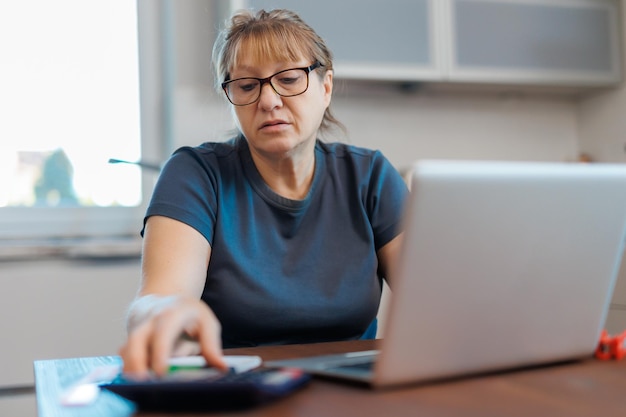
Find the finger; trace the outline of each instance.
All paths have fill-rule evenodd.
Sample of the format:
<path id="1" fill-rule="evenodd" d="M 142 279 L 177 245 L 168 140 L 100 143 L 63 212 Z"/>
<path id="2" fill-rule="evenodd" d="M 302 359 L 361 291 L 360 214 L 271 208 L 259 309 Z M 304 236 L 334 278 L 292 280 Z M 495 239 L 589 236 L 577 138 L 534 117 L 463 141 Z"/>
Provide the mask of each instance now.
<path id="1" fill-rule="evenodd" d="M 149 366 L 159 376 L 165 375 L 168 371 L 169 366 L 168 363 L 169 359 L 172 355 L 172 351 L 184 328 L 184 323 L 183 316 L 179 309 L 171 309 L 163 312 L 154 319 L 154 326 L 150 341 L 150 348 Z"/>
<path id="2" fill-rule="evenodd" d="M 212 312 L 207 308 L 207 314 L 202 316 L 205 319 L 200 321 L 197 335 L 198 342 L 200 343 L 200 352 L 209 365 L 225 371 L 229 369 L 224 360 L 222 352 L 221 335 L 221 326 L 219 322 Z"/>
<path id="3" fill-rule="evenodd" d="M 128 336 L 125 345 L 121 348 L 119 352 L 123 362 L 123 373 L 143 374 L 147 373 L 149 368 L 149 360 L 148 356 L 150 335 L 152 331 L 153 323 L 149 320 L 148 320 L 135 328 Z"/>
<path id="4" fill-rule="evenodd" d="M 200 354 L 200 346 L 197 341 L 188 339 L 184 337 L 180 337 L 176 342 L 174 347 L 172 351 L 172 356 L 175 357 L 198 355 Z"/>

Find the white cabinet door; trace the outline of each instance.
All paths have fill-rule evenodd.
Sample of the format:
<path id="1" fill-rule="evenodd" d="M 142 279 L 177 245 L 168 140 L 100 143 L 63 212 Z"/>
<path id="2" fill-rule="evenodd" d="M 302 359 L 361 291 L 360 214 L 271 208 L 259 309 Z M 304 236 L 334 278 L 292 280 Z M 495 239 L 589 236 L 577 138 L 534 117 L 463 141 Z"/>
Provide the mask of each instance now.
<path id="1" fill-rule="evenodd" d="M 343 78 L 389 80 L 440 80 L 442 76 L 441 48 L 436 45 L 440 42 L 441 25 L 437 23 L 440 19 L 443 2 L 439 0 L 351 0 L 329 1 L 289 0 L 247 0 L 235 2 L 236 7 L 248 7 L 258 10 L 262 9 L 287 8 L 295 11 L 325 40 L 335 57 L 335 72 L 337 77 Z"/>
<path id="2" fill-rule="evenodd" d="M 617 0 L 450 0 L 450 15 L 449 79 L 453 81 L 564 85 L 595 85 L 617 83 L 620 79 L 618 14 L 619 10 Z"/>
<path id="3" fill-rule="evenodd" d="M 331 0 L 231 0 L 233 8 L 249 7 L 256 9 L 288 8 L 294 10 L 324 38 L 335 55 L 336 76 L 340 78 L 410 81 L 517 84 L 563 86 L 602 86 L 617 84 L 621 78 L 620 59 L 619 0 Z"/>
<path id="4" fill-rule="evenodd" d="M 139 286 L 140 259 L 116 260 L 81 260 L 45 259 L 40 261 L 32 260 L 0 263 L 0 339 L 2 343 L 0 365 L 0 389 L 34 385 L 33 361 L 37 360 L 88 356 L 115 355 L 125 338 L 125 313 Z"/>

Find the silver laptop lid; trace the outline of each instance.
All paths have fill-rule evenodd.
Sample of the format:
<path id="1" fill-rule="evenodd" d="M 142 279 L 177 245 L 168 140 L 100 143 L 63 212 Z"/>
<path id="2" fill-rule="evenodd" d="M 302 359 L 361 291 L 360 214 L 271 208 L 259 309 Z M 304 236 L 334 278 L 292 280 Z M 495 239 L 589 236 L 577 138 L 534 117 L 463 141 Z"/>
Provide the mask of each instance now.
<path id="1" fill-rule="evenodd" d="M 414 165 L 411 178 L 411 195 L 406 209 L 404 250 L 392 285 L 393 293 L 388 313 L 381 356 L 376 364 L 374 384 L 379 386 L 447 377 L 578 358 L 592 355 L 605 320 L 622 254 L 626 220 L 626 165 L 456 161 L 422 161 Z"/>

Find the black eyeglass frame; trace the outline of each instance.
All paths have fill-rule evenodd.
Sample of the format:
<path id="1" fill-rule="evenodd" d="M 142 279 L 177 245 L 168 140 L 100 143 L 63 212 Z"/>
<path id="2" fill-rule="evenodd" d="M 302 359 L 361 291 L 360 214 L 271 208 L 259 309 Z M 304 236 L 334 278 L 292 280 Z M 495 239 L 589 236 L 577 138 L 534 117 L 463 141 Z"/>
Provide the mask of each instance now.
<path id="1" fill-rule="evenodd" d="M 310 73 L 316 69 L 325 66 L 318 61 L 307 67 L 290 68 L 288 69 L 282 70 L 270 76 L 265 78 L 247 77 L 243 77 L 231 80 L 227 80 L 220 85 L 230 103 L 236 106 L 244 106 L 252 104 L 259 100 L 264 84 L 269 83 L 273 91 L 281 97 L 294 97 L 303 94 L 308 90 Z M 282 73 L 295 70 L 302 70 L 306 72 L 307 80 L 306 88 L 301 93 L 286 95 L 279 93 L 271 82 L 272 78 Z M 236 81 L 244 80 L 245 79 L 256 80 L 260 83 L 259 85 L 258 96 L 251 102 L 244 104 L 235 104 L 228 95 L 227 89 L 229 84 Z"/>

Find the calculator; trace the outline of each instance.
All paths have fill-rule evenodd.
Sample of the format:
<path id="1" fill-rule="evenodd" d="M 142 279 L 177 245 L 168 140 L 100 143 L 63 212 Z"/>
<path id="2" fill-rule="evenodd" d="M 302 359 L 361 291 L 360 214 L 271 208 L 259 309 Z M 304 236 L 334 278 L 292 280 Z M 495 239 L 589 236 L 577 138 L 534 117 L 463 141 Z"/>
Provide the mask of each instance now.
<path id="1" fill-rule="evenodd" d="M 239 373 L 233 372 L 221 373 L 211 369 L 195 372 L 174 372 L 160 378 L 155 377 L 145 380 L 138 380 L 120 375 L 110 383 L 101 385 L 102 389 L 112 392 L 133 402 L 140 411 L 161 411 L 165 412 L 198 411 L 241 410 L 272 401 L 285 396 L 305 386 L 310 379 L 310 375 L 297 368 L 283 368 L 273 369 L 257 368 L 250 371 Z"/>

